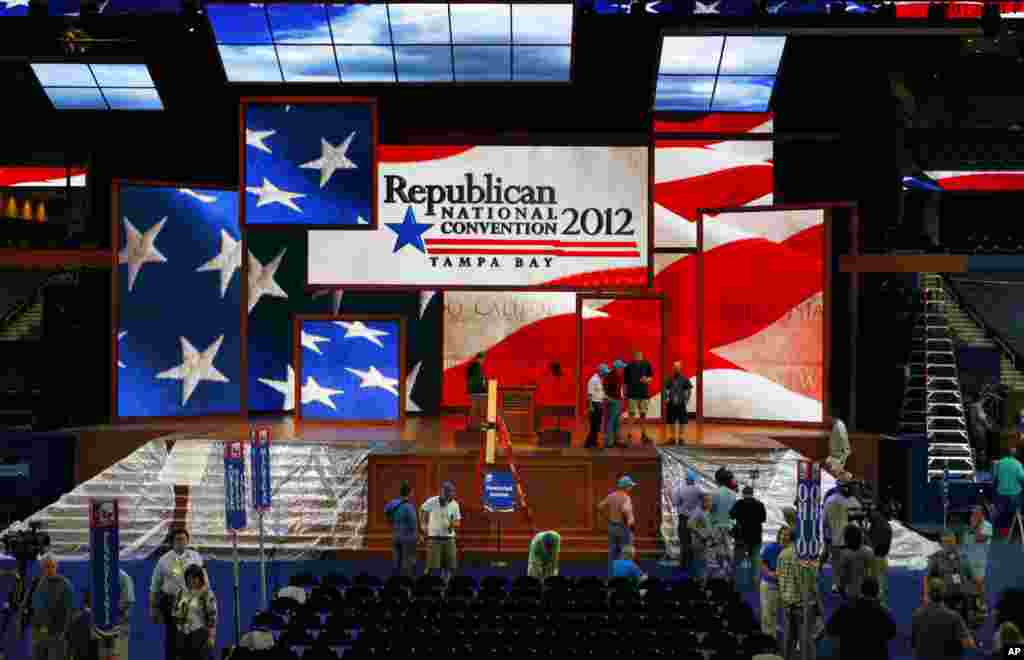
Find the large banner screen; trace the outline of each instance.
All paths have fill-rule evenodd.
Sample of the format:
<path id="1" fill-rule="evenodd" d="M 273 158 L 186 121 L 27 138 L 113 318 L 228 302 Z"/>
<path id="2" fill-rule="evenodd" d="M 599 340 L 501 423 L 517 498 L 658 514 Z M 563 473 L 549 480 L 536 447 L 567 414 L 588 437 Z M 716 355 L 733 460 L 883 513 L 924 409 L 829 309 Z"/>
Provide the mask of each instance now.
<path id="1" fill-rule="evenodd" d="M 476 146 L 472 147 L 382 147 L 379 154 L 378 207 L 380 221 L 377 230 L 340 233 L 318 230 L 309 231 L 308 280 L 309 285 L 435 287 L 551 287 L 584 288 L 592 285 L 593 273 L 616 276 L 606 284 L 624 288 L 647 286 L 648 257 L 648 147 L 566 147 Z"/>
<path id="2" fill-rule="evenodd" d="M 704 417 L 763 421 L 818 422 L 823 421 L 824 381 L 824 312 L 825 211 L 821 209 L 752 209 L 703 216 L 703 413 Z"/>

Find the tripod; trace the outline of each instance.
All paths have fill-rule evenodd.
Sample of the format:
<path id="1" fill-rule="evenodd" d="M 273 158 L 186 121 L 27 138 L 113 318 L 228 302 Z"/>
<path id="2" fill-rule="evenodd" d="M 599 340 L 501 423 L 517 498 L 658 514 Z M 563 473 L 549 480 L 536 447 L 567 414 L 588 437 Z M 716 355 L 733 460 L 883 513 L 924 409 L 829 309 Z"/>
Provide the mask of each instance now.
<path id="1" fill-rule="evenodd" d="M 1014 520 L 1010 524 L 1009 531 L 1007 537 L 1007 543 L 1011 543 L 1013 540 L 1015 530 L 1019 536 L 1019 542 L 1024 546 L 1024 520 L 1020 511 L 1017 511 L 1014 516 Z"/>

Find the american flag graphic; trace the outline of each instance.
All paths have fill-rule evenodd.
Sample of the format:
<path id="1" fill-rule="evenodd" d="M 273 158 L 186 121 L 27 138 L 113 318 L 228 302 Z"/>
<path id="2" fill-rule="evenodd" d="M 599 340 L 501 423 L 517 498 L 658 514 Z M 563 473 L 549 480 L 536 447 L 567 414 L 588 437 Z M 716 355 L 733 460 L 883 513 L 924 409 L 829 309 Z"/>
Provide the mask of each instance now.
<path id="1" fill-rule="evenodd" d="M 817 422 L 822 420 L 824 213 L 819 210 L 765 211 L 704 218 L 703 412 L 706 417 L 738 419 Z M 442 400 L 445 405 L 468 405 L 465 370 L 476 351 L 486 351 L 485 369 L 489 377 L 508 384 L 536 384 L 538 405 L 575 405 L 598 364 L 630 359 L 636 350 L 642 351 L 654 369 L 654 383 L 660 385 L 672 363 L 681 360 L 685 374 L 695 377 L 698 353 L 697 311 L 698 255 L 658 255 L 655 260 L 653 289 L 664 293 L 665 356 L 661 360 L 662 320 L 651 300 L 583 299 L 581 320 L 584 338 L 602 337 L 600 350 L 590 350 L 584 340 L 581 371 L 576 374 L 578 331 L 575 294 L 548 292 L 500 293 L 446 292 L 444 325 L 445 363 Z M 656 246 L 697 247 L 697 209 L 767 205 L 772 202 L 772 142 L 766 141 L 659 139 L 655 156 L 655 226 Z M 690 122 L 657 122 L 658 131 L 709 133 L 729 127 L 732 132 L 770 133 L 771 115 L 748 117 L 709 115 Z M 584 288 L 599 288 L 635 278 L 639 270 L 621 269 L 566 278 L 559 283 Z M 658 387 L 651 386 L 652 417 L 660 401 Z M 557 379 L 548 367 L 557 361 L 566 373 Z"/>
<path id="2" fill-rule="evenodd" d="M 79 188 L 86 186 L 86 169 L 81 167 L 68 169 L 61 167 L 26 166 L 28 167 L 16 167 L 0 168 L 0 187 L 28 187 L 39 188 L 62 187 L 69 186 Z"/>
<path id="3" fill-rule="evenodd" d="M 942 191 L 1019 191 L 1024 190 L 1024 171 L 1007 171 L 929 171 L 924 173 L 926 177 L 937 184 Z"/>

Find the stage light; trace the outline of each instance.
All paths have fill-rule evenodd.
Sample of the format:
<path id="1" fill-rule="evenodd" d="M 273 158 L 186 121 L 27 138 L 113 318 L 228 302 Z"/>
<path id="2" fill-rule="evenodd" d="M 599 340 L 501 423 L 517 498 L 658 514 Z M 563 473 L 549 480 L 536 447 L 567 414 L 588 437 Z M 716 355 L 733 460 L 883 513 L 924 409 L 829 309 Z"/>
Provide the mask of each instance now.
<path id="1" fill-rule="evenodd" d="M 892 20 L 896 19 L 896 6 L 894 2 L 884 2 L 880 7 L 876 15 L 883 20 Z"/>

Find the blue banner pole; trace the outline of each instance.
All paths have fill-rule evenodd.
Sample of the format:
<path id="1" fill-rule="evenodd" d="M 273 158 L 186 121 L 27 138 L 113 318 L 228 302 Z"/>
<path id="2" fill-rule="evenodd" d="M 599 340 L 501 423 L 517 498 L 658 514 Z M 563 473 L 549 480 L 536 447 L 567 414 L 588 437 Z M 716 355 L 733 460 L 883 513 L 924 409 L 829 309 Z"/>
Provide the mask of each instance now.
<path id="1" fill-rule="evenodd" d="M 264 612 L 269 608 L 266 564 L 264 519 L 265 511 L 271 506 L 270 451 L 270 445 L 271 441 L 269 428 L 262 428 L 251 431 L 251 468 L 253 489 L 253 506 L 257 512 L 259 529 L 260 574 L 261 580 L 261 595 Z"/>
<path id="2" fill-rule="evenodd" d="M 119 512 L 117 500 L 103 500 L 95 499 L 90 501 L 90 548 L 93 592 L 95 596 L 94 605 L 94 626 L 96 635 L 99 641 L 99 657 L 106 659 L 116 658 L 115 641 L 119 631 L 119 612 L 120 590 L 119 567 Z"/>
<path id="3" fill-rule="evenodd" d="M 240 643 L 241 634 L 240 629 L 240 585 L 238 539 L 238 530 L 246 528 L 246 516 L 244 476 L 244 441 L 233 441 L 225 443 L 224 447 L 225 479 L 225 500 L 226 528 L 232 532 L 234 561 L 234 603 L 236 646 Z"/>

